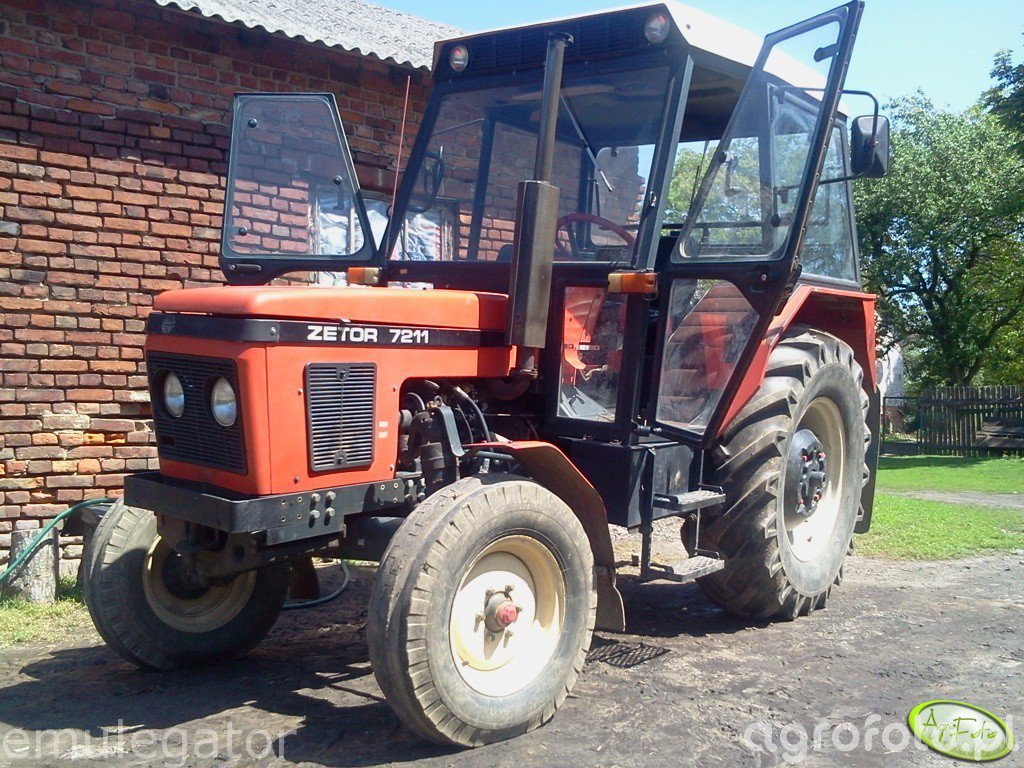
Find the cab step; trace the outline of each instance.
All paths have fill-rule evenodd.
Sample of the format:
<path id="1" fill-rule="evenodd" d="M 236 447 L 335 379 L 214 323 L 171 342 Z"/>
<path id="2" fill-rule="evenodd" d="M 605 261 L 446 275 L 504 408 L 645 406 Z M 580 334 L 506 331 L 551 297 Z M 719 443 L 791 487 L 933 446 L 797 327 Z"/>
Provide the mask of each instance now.
<path id="1" fill-rule="evenodd" d="M 673 566 L 667 566 L 653 563 L 648 566 L 644 580 L 667 580 L 679 583 L 686 583 L 722 570 L 726 567 L 724 559 L 703 555 L 694 555 Z"/>
<path id="2" fill-rule="evenodd" d="M 655 494 L 653 500 L 653 507 L 668 511 L 668 515 L 659 515 L 655 517 L 683 514 L 723 503 L 726 499 L 725 494 L 718 490 L 703 489 L 677 494 Z"/>

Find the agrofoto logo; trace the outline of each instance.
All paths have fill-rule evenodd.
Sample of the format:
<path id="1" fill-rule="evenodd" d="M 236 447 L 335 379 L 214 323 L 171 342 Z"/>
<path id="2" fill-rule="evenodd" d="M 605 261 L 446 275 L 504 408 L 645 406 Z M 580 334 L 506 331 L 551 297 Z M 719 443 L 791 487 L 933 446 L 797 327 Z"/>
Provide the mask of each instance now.
<path id="1" fill-rule="evenodd" d="M 1013 750 L 1014 742 L 1012 732 L 1003 721 L 991 713 L 974 705 L 948 700 L 937 700 L 920 704 L 908 714 L 908 724 L 913 734 L 930 748 L 942 754 L 959 759 L 980 762 L 995 760 L 1007 755 Z"/>

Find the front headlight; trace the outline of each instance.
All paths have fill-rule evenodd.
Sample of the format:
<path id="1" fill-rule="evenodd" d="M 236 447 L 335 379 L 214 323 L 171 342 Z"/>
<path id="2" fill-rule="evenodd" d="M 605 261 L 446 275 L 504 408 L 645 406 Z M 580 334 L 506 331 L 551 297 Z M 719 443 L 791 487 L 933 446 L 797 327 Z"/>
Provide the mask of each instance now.
<path id="1" fill-rule="evenodd" d="M 218 378 L 211 389 L 210 400 L 210 408 L 215 420 L 222 426 L 229 427 L 235 424 L 237 417 L 237 400 L 235 391 L 229 382 L 223 378 Z"/>
<path id="2" fill-rule="evenodd" d="M 163 403 L 165 408 L 171 416 L 178 418 L 183 414 L 185 407 L 185 394 L 180 380 L 176 374 L 172 372 L 168 372 L 164 379 L 163 386 Z"/>

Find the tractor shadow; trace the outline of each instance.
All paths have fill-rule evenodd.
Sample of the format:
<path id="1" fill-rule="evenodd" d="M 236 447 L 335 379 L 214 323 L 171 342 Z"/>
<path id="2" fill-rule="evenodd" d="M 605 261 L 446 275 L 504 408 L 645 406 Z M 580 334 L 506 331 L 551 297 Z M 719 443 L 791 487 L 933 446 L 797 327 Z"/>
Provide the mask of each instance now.
<path id="1" fill-rule="evenodd" d="M 628 575 L 619 577 L 618 585 L 626 607 L 627 633 L 635 636 L 667 639 L 685 637 L 699 638 L 732 634 L 746 629 L 767 626 L 769 622 L 737 617 L 714 604 L 695 583 L 678 584 L 666 581 L 643 581 Z"/>
<path id="2" fill-rule="evenodd" d="M 347 596 L 323 608 L 285 613 L 267 640 L 244 660 L 216 667 L 170 673 L 143 672 L 120 660 L 104 646 L 53 649 L 0 676 L 0 738 L 13 727 L 34 733 L 67 729 L 88 733 L 93 745 L 112 733 L 156 732 L 158 738 L 186 738 L 200 731 L 233 732 L 237 743 L 253 733 L 269 734 L 275 741 L 274 752 L 263 761 L 245 760 L 243 764 L 308 762 L 341 767 L 401 763 L 432 757 L 458 762 L 458 750 L 429 745 L 406 731 L 384 701 L 370 669 L 362 620 L 368 589 L 367 581 L 359 578 Z M 627 612 L 627 635 L 596 635 L 587 661 L 628 670 L 663 656 L 689 637 L 728 634 L 755 625 L 731 617 L 712 605 L 693 584 L 641 583 L 627 576 L 620 581 Z M 102 764 L 112 766 L 133 760 L 131 752 L 102 759 Z"/>

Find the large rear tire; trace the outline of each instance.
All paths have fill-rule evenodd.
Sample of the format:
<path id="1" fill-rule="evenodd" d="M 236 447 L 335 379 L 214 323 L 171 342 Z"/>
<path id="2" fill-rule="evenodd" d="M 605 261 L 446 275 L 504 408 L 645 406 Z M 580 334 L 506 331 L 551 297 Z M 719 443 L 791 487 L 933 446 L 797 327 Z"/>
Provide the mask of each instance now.
<path id="1" fill-rule="evenodd" d="M 433 742 L 473 747 L 517 736 L 548 722 L 565 699 L 581 671 L 591 639 L 596 612 L 593 560 L 585 531 L 573 512 L 557 497 L 536 483 L 507 474 L 462 479 L 425 500 L 405 521 L 390 544 L 372 585 L 367 628 L 370 659 L 376 678 L 394 711 L 412 731 Z"/>
<path id="2" fill-rule="evenodd" d="M 288 594 L 289 563 L 272 564 L 211 585 L 189 581 L 180 556 L 159 536 L 154 513 L 118 502 L 104 515 L 83 552 L 83 593 L 94 624 L 107 645 L 124 659 L 146 669 L 168 670 L 227 660 L 241 656 L 257 645 L 272 627 Z"/>
<path id="3" fill-rule="evenodd" d="M 863 373 L 850 346 L 837 338 L 817 330 L 794 329 L 773 350 L 764 384 L 728 427 L 709 457 L 713 479 L 726 491 L 725 509 L 706 529 L 703 546 L 719 550 L 726 560 L 726 569 L 697 581 L 704 592 L 714 601 L 739 616 L 766 619 L 792 619 L 824 606 L 833 587 L 841 582 L 845 557 L 849 553 L 868 471 L 864 460 L 870 433 L 865 423 L 869 401 L 863 388 Z"/>

